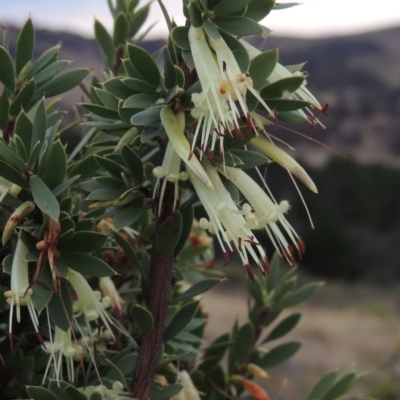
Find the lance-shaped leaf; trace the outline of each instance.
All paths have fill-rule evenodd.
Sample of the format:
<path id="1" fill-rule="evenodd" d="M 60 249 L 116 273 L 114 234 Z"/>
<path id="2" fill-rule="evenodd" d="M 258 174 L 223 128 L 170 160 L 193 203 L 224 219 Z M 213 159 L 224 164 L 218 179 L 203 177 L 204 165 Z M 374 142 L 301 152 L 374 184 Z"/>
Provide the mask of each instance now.
<path id="1" fill-rule="evenodd" d="M 210 188 L 214 189 L 210 179 L 194 153 L 190 158 L 191 152 L 190 145 L 188 141 L 180 127 L 175 115 L 170 107 L 166 106 L 161 109 L 161 120 L 167 134 L 176 152 L 179 156 L 186 164 L 189 169 L 206 185 Z"/>
<path id="2" fill-rule="evenodd" d="M 115 53 L 115 48 L 112 37 L 110 35 L 104 26 L 97 20 L 95 20 L 94 28 L 95 32 L 95 36 L 99 46 L 103 53 L 111 63 L 114 59 Z"/>
<path id="3" fill-rule="evenodd" d="M 16 49 L 16 71 L 18 76 L 25 65 L 30 61 L 33 54 L 34 49 L 35 45 L 35 33 L 33 23 L 30 17 L 25 23 L 20 32 L 17 40 Z"/>
<path id="4" fill-rule="evenodd" d="M 318 193 L 317 187 L 307 173 L 290 155 L 280 148 L 275 144 L 268 140 L 264 138 L 259 137 L 251 140 L 251 145 L 255 147 L 288 171 L 295 176 L 309 188 L 313 193 Z"/>
<path id="5" fill-rule="evenodd" d="M 214 278 L 207 278 L 205 279 L 200 280 L 202 281 L 197 282 L 193 285 L 187 290 L 183 293 L 174 299 L 173 299 L 172 303 L 177 303 L 181 301 L 189 299 L 199 295 L 209 290 L 215 286 L 222 281 L 222 279 Z"/>
<path id="6" fill-rule="evenodd" d="M 128 47 L 128 51 L 129 59 L 135 69 L 140 75 L 142 78 L 155 87 L 159 87 L 160 77 L 160 73 L 157 66 L 155 62 L 151 56 L 147 51 L 142 48 L 138 46 L 129 44 Z"/>
<path id="7" fill-rule="evenodd" d="M 42 180 L 38 176 L 34 175 L 30 177 L 30 185 L 34 201 L 40 210 L 55 220 L 58 220 L 60 212 L 60 207 L 58 202 L 55 196 Z"/>
<path id="8" fill-rule="evenodd" d="M 0 46 L 0 80 L 9 91 L 13 94 L 15 87 L 15 79 L 14 66 L 10 55 L 8 51 L 2 46 Z"/>
<path id="9" fill-rule="evenodd" d="M 20 114 L 21 109 L 25 109 L 32 97 L 35 91 L 36 87 L 35 81 L 34 80 L 30 80 L 21 90 L 13 101 L 10 106 L 10 115 L 14 117 L 18 116 L 19 112 Z"/>
<path id="10" fill-rule="evenodd" d="M 150 311 L 143 307 L 137 304 L 131 308 L 130 313 L 131 316 L 139 326 L 139 327 L 145 334 L 149 334 L 152 332 L 154 325 L 154 320 L 153 316 Z"/>

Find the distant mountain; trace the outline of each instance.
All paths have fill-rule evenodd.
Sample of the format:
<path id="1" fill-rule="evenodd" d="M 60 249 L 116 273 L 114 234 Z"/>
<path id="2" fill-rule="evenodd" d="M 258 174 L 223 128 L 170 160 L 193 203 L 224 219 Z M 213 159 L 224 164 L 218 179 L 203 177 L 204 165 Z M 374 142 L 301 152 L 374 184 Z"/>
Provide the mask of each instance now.
<path id="1" fill-rule="evenodd" d="M 308 87 L 315 93 L 322 103 L 329 103 L 329 118 L 322 117 L 327 129 L 314 134 L 305 123 L 300 129 L 302 133 L 309 135 L 360 161 L 379 161 L 400 165 L 400 39 L 400 27 L 351 36 L 316 39 L 302 39 L 286 37 L 272 36 L 266 39 L 252 41 L 263 49 L 280 48 L 280 62 L 285 65 L 307 61 L 305 69 L 309 74 Z M 71 66 L 92 68 L 99 77 L 103 67 L 101 54 L 94 40 L 86 39 L 69 33 L 38 30 L 36 37 L 36 56 L 48 48 L 59 42 L 63 42 L 60 57 L 76 61 Z M 289 141 L 296 144 L 297 152 L 316 165 L 326 161 L 332 153 L 306 140 L 294 138 L 291 133 Z M 144 46 L 152 53 L 165 43 L 161 40 L 144 42 Z M 9 27 L 10 47 L 14 48 L 18 30 Z M 290 134 L 282 132 L 285 138 Z"/>

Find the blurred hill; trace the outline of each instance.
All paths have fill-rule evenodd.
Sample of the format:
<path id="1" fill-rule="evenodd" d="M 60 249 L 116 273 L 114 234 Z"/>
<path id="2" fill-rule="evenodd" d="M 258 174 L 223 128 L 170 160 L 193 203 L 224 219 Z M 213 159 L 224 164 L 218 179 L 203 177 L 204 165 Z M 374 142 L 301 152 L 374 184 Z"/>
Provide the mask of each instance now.
<path id="1" fill-rule="evenodd" d="M 327 127 L 326 131 L 319 127 L 314 134 L 307 123 L 294 127 L 304 134 L 322 142 L 347 155 L 358 163 L 356 167 L 333 152 L 308 140 L 279 129 L 279 135 L 295 146 L 297 159 L 303 159 L 302 163 L 316 182 L 320 195 L 316 196 L 303 190 L 308 205 L 316 222 L 316 230 L 312 231 L 307 223 L 304 208 L 286 172 L 274 165 L 268 166 L 267 180 L 278 200 L 287 198 L 292 204 L 290 219 L 307 244 L 307 250 L 303 265 L 311 271 L 321 275 L 354 279 L 360 276 L 367 276 L 374 280 L 400 279 L 400 207 L 396 197 L 400 190 L 400 72 L 400 27 L 351 36 L 307 40 L 274 36 L 261 40 L 254 40 L 253 44 L 264 49 L 280 48 L 280 62 L 284 65 L 296 64 L 307 61 L 305 69 L 310 75 L 308 86 L 323 104 L 329 103 L 329 118 L 322 116 L 322 121 Z M 60 58 L 75 60 L 72 67 L 90 67 L 99 78 L 102 73 L 102 57 L 95 41 L 66 33 L 37 30 L 35 58 L 43 51 L 59 42 L 64 43 L 60 52 Z M 164 45 L 164 40 L 146 41 L 144 45 L 151 54 Z M 69 92 L 64 101 L 64 108 L 74 101 L 80 101 L 81 92 Z M 15 46 L 18 30 L 9 27 L 10 49 Z M 273 135 L 276 128 L 270 128 Z"/>

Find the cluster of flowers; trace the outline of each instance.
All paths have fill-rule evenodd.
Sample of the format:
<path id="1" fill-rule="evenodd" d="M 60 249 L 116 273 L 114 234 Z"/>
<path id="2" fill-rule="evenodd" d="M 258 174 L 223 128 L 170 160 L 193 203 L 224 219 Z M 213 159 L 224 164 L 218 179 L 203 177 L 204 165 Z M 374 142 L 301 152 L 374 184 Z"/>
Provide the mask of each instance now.
<path id="1" fill-rule="evenodd" d="M 258 265 L 263 274 L 268 274 L 269 270 L 267 255 L 253 232 L 262 229 L 266 231 L 277 252 L 291 264 L 295 263 L 293 252 L 297 252 L 300 258 L 304 252 L 304 243 L 286 219 L 285 215 L 290 207 L 287 201 L 276 202 L 265 182 L 262 187 L 243 170 L 225 165 L 224 140 L 225 136 L 243 138 L 240 124 L 244 118 L 247 131 L 252 131 L 255 137 L 250 143 L 304 182 L 312 191 L 317 192 L 315 185 L 302 168 L 286 152 L 278 148 L 262 127 L 262 116 L 249 110 L 246 103 L 246 94 L 248 90 L 271 117 L 276 117 L 253 85 L 252 78 L 241 72 L 233 53 L 222 37 L 215 39 L 208 36 L 202 27 L 191 26 L 189 30 L 189 40 L 196 71 L 202 88 L 202 92 L 192 94 L 193 108 L 190 113 L 196 121 L 191 144 L 185 134 L 185 119 L 183 111 L 176 114 L 167 106 L 161 111 L 161 119 L 169 140 L 168 146 L 162 166 L 155 168 L 153 172 L 157 180 L 154 196 L 159 191 L 159 214 L 167 180 L 175 184 L 174 209 L 178 201 L 178 181 L 189 179 L 208 215 L 208 219 L 204 218 L 200 219 L 200 226 L 216 236 L 227 260 L 231 251 L 237 251 L 251 278 L 250 258 Z M 312 94 L 302 85 L 290 98 L 308 100 L 315 109 L 322 110 L 321 106 Z M 245 201 L 241 206 L 237 205 L 221 180 L 221 175 L 233 183 L 244 197 Z M 294 75 L 278 63 L 274 71 L 268 79 L 270 83 Z M 242 41 L 251 59 L 261 52 Z M 220 151 L 220 162 L 213 158 L 217 143 Z M 186 171 L 180 171 L 181 161 L 185 163 Z M 161 178 L 164 180 L 159 190 Z M 301 110 L 300 115 L 307 115 Z"/>

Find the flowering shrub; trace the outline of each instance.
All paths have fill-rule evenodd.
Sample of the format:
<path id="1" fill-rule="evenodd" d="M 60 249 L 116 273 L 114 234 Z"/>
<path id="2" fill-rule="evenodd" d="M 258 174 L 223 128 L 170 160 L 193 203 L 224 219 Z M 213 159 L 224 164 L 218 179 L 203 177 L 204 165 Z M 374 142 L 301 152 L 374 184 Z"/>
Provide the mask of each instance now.
<path id="1" fill-rule="evenodd" d="M 314 192 L 318 190 L 305 171 L 288 153 L 289 146 L 267 131 L 271 126 L 304 121 L 314 127 L 320 123 L 316 115 L 327 111 L 306 88 L 306 75 L 299 66 L 284 67 L 278 63 L 278 50 L 259 51 L 242 38 L 251 35 L 267 36 L 269 30 L 258 22 L 280 5 L 270 0 L 183 0 L 183 11 L 189 23 L 177 27 L 160 1 L 170 32 L 166 46 L 153 56 L 139 45 L 146 34 L 136 36 L 148 15 L 150 3 L 138 9 L 138 0 L 123 0 L 108 4 L 115 21 L 112 37 L 98 20 L 95 24 L 95 35 L 105 60 L 104 80 L 100 82 L 93 76 L 89 90 L 82 81 L 91 73 L 87 68 L 62 72 L 69 62 L 58 58 L 59 44 L 49 49 L 33 61 L 35 31 L 30 18 L 21 29 L 13 61 L 8 49 L 7 32 L 0 50 L 0 80 L 3 86 L 0 101 L 0 218 L 2 222 L 2 247 L 0 251 L 4 271 L 0 284 L 5 296 L 1 305 L 0 342 L 0 398 L 46 399 L 171 399 L 182 400 L 244 398 L 269 399 L 268 391 L 253 380 L 270 378 L 266 370 L 292 357 L 302 344 L 295 340 L 271 347 L 270 343 L 293 330 L 302 315 L 293 313 L 278 321 L 282 311 L 309 298 L 321 284 L 315 282 L 296 289 L 296 262 L 305 252 L 305 245 L 290 223 L 290 206 L 286 200 L 275 200 L 264 179 L 254 180 L 247 172 L 267 164 L 275 161 Z M 251 297 L 247 322 L 230 330 L 206 346 L 202 346 L 207 315 L 198 296 L 224 281 L 221 271 L 214 269 L 213 239 L 222 249 L 227 264 L 237 254 L 249 278 L 248 290 Z M 84 115 L 77 114 L 74 124 L 84 126 L 85 134 L 70 154 L 66 153 L 61 122 L 64 115 L 53 98 L 79 85 L 85 91 Z M 307 399 L 340 400 L 363 375 L 348 371 L 327 373 L 316 385 Z M 265 230 L 276 251 L 271 260 L 257 236 L 259 230 Z M 194 207 L 203 206 L 207 216 L 196 221 Z M 285 273 L 280 272 L 283 263 L 292 267 Z M 228 354 L 227 365 L 221 361 Z"/>

